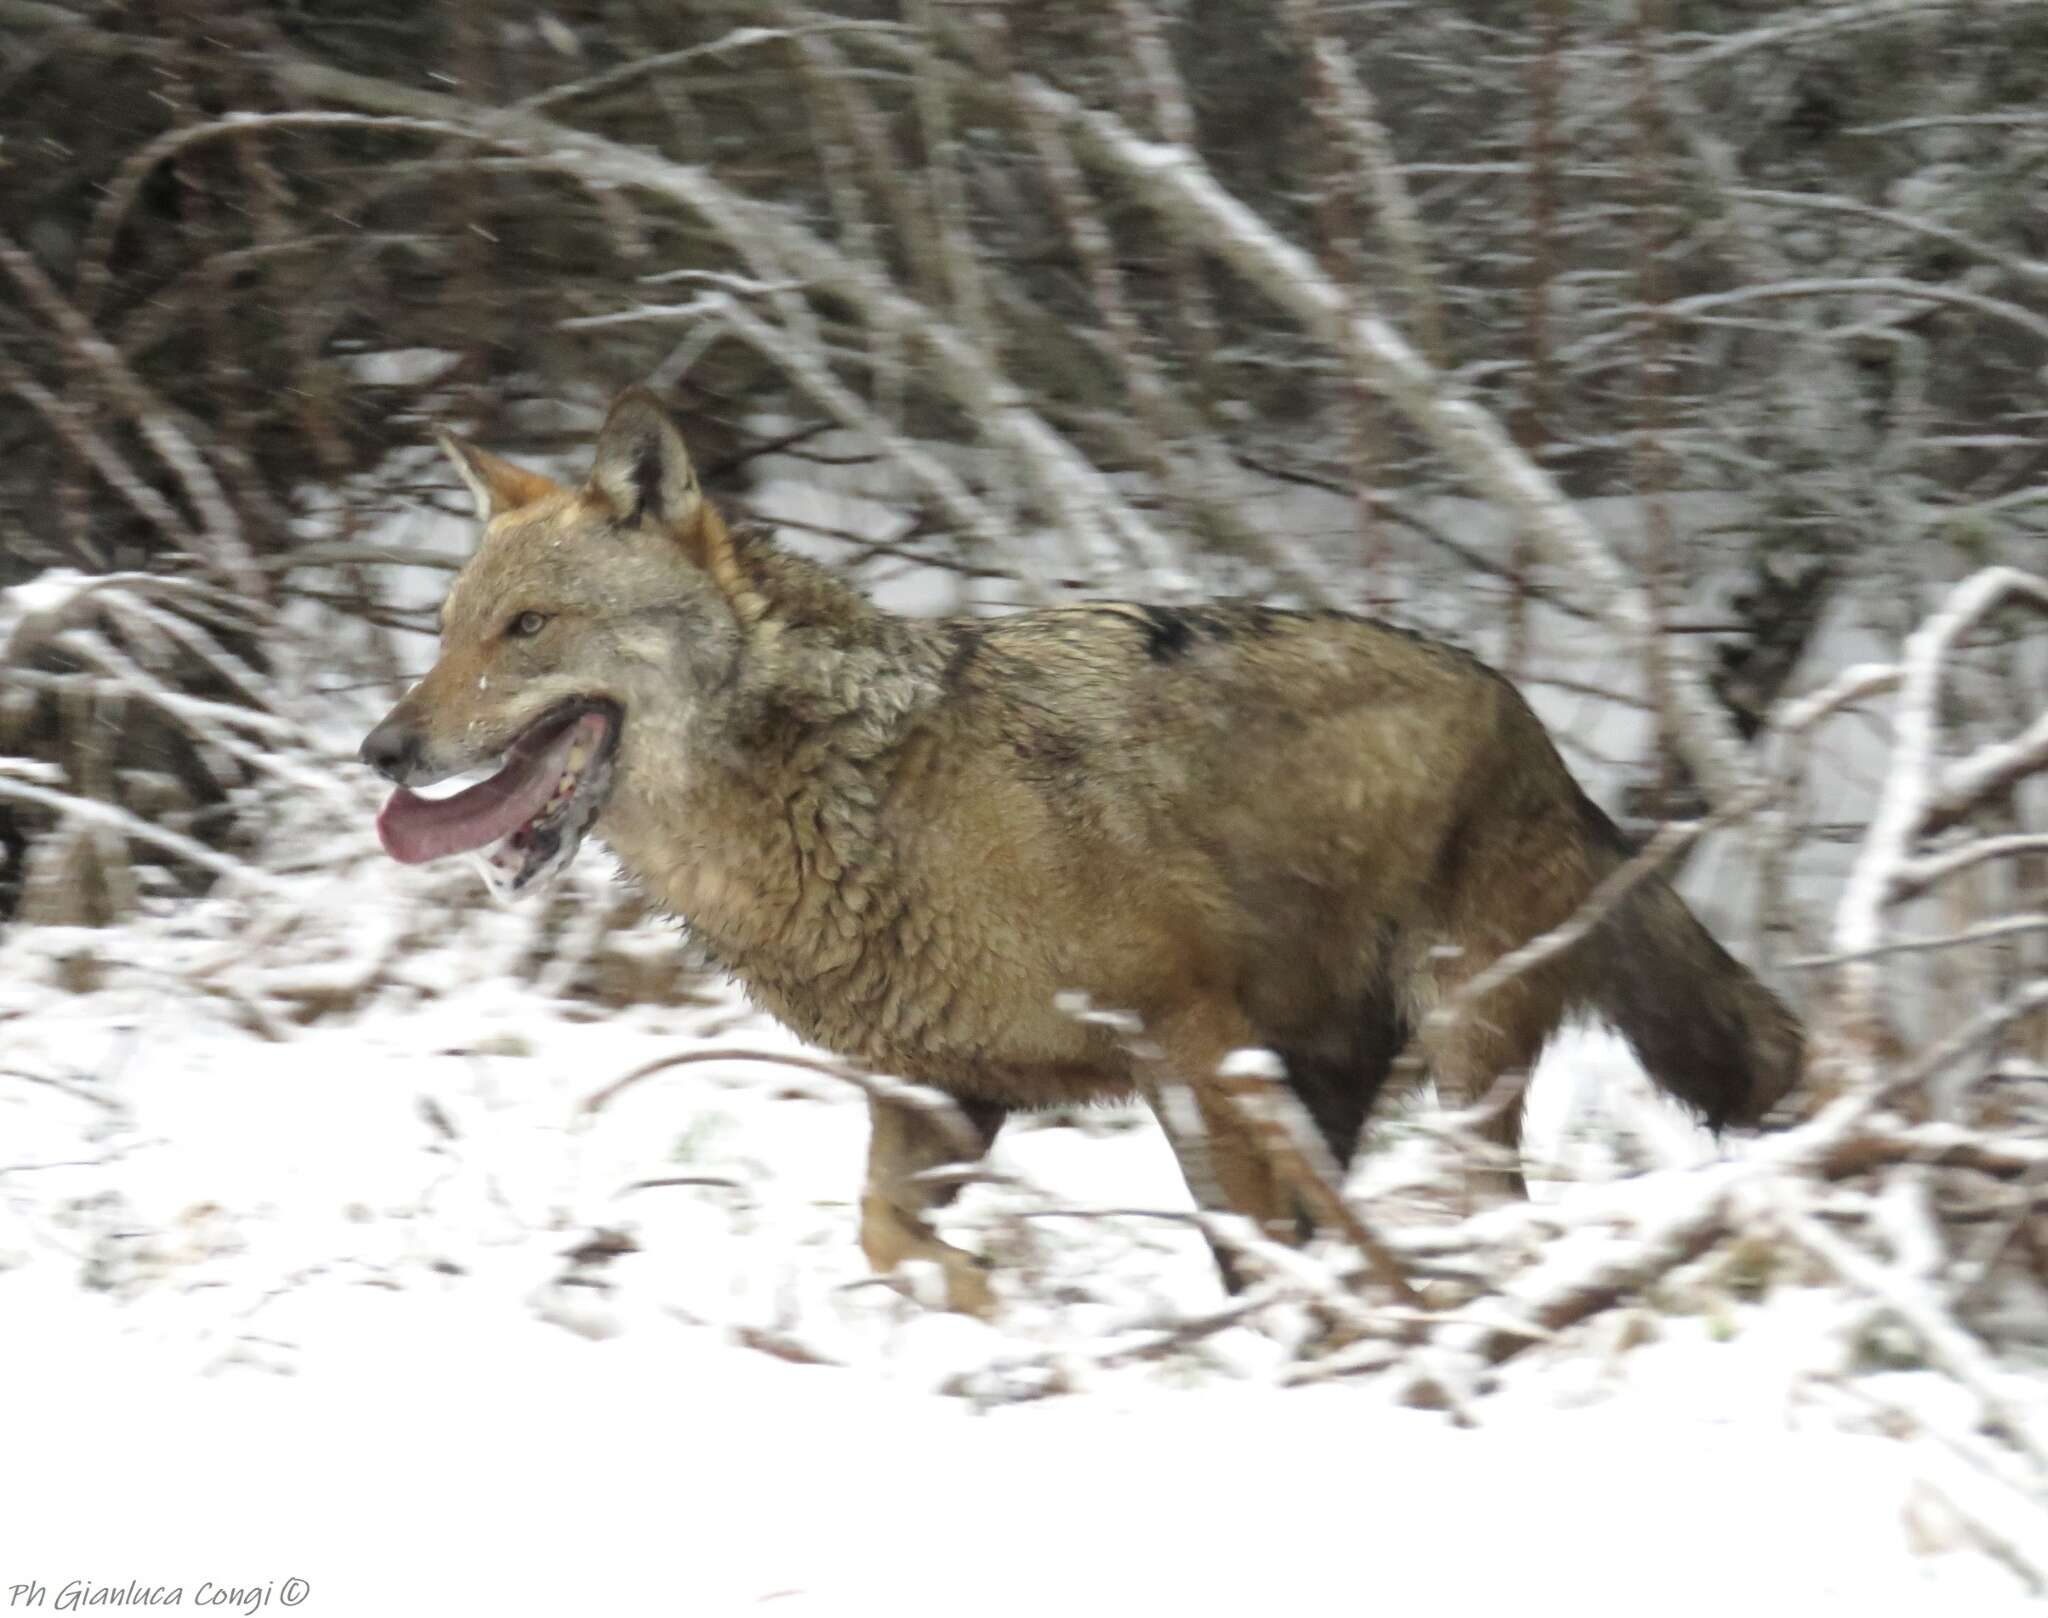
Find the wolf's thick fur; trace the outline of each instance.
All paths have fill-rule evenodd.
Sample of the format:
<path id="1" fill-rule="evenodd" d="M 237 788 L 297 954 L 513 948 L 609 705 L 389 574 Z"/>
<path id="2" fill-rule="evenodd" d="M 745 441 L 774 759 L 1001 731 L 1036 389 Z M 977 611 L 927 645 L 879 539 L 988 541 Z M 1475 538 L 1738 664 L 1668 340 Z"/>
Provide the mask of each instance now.
<path id="1" fill-rule="evenodd" d="M 1441 1093 L 1470 1103 L 1530 1064 L 1572 1013 L 1603 1016 L 1631 1041 L 1657 1083 L 1715 1125 L 1755 1123 L 1796 1078 L 1802 1035 L 1789 1012 L 1707 934 L 1667 884 L 1644 881 L 1583 942 L 1491 992 L 1446 1028 L 1424 1026 L 1424 1013 L 1503 953 L 1565 921 L 1628 853 L 1513 687 L 1470 656 L 1420 636 L 1334 612 L 1094 603 L 981 620 L 908 621 L 882 612 L 821 568 L 726 526 L 698 490 L 680 439 L 652 396 L 634 390 L 613 406 L 589 484 L 568 490 L 451 441 L 489 525 L 446 602 L 441 659 L 365 745 L 365 756 L 415 784 L 479 765 L 564 700 L 604 698 L 622 710 L 613 787 L 594 828 L 638 881 L 690 924 L 761 1005 L 818 1046 L 952 1093 L 986 1141 L 1009 1110 L 1125 1096 L 1139 1084 L 1126 1042 L 1059 1009 L 1067 991 L 1140 1017 L 1168 1072 L 1201 1080 L 1235 1047 L 1271 1047 L 1340 1164 L 1350 1159 L 1374 1098 L 1412 1034 Z M 943 1264 L 959 1307 L 986 1304 L 979 1267 L 931 1233 L 919 1170 L 959 1154 L 915 1114 L 878 1108 L 862 1215 L 862 1243 L 878 1268 L 921 1256 Z M 1238 1209 L 1277 1225 L 1297 1212 L 1224 1114 L 1210 1115 L 1214 1180 Z M 1499 1141 L 1516 1144 L 1520 1104 L 1500 1110 Z M 538 611 L 547 628 L 517 639 L 502 626 Z"/>

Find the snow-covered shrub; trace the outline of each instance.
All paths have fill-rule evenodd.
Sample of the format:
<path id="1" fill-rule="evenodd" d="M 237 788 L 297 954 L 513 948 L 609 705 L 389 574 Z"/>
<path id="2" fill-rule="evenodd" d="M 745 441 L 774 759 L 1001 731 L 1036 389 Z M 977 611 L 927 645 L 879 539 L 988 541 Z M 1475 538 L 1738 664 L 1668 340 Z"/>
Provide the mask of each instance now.
<path id="1" fill-rule="evenodd" d="M 0 917 L 67 926 L 103 926 L 132 912 L 143 891 L 160 884 L 191 891 L 219 869 L 218 852 L 243 846 L 249 829 L 246 794 L 279 721 L 266 712 L 250 614 L 222 592 L 191 579 L 147 574 L 88 575 L 56 569 L 0 593 Z"/>

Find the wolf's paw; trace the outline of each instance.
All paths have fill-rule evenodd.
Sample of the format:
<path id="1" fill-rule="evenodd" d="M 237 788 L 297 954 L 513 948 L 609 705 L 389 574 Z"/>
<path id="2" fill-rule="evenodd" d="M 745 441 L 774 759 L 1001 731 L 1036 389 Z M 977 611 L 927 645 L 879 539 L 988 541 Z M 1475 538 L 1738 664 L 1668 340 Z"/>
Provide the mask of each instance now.
<path id="1" fill-rule="evenodd" d="M 945 1262 L 945 1299 L 948 1310 L 983 1320 L 992 1319 L 996 1312 L 996 1295 L 987 1263 L 965 1252 L 955 1252 Z"/>

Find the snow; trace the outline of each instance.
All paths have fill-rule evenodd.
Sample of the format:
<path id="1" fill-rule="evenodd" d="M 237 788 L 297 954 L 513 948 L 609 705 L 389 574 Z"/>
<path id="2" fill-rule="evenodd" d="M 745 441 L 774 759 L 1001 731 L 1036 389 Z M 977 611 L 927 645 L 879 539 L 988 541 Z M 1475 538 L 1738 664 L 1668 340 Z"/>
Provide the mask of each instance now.
<path id="1" fill-rule="evenodd" d="M 1883 1440 L 1750 1433 L 1608 1412 L 1526 1416 L 1471 1434 L 1415 1414 L 1380 1411 L 1342 1392 L 1170 1394 L 1105 1410 L 1070 1401 L 980 1418 L 928 1399 L 689 1343 L 582 1344 L 561 1335 L 506 1344 L 459 1310 L 414 1310 L 363 1332 L 350 1375 L 324 1383 L 181 1384 L 128 1364 L 90 1412 L 40 1404 L 20 1432 L 38 1476 L 8 1507 L 16 1546 L 0 1578 L 54 1580 L 92 1566 L 99 1582 L 308 1581 L 310 1613 L 759 1611 L 1023 1614 L 1114 1611 L 1443 1610 L 1712 1613 L 1761 1600 L 1812 1613 L 2018 1612 L 1988 1567 L 1951 1554 L 1914 1559 L 1898 1526 L 1912 1483 L 1903 1454 Z"/>
<path id="2" fill-rule="evenodd" d="M 49 568 L 31 579 L 0 589 L 0 647 L 4 647 L 18 625 L 65 612 L 84 594 L 92 590 L 94 582 L 89 576 L 71 569 Z"/>
<path id="3" fill-rule="evenodd" d="M 345 356 L 343 363 L 355 380 L 368 386 L 401 387 L 421 387 L 441 378 L 459 363 L 461 356 L 451 351 L 422 347 L 382 350 Z"/>

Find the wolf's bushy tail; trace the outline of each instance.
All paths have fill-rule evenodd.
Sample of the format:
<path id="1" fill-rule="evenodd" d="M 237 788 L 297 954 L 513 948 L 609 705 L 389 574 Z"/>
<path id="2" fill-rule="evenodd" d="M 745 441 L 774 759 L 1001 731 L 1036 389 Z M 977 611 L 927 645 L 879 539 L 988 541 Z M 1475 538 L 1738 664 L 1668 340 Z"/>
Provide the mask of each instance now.
<path id="1" fill-rule="evenodd" d="M 1673 889 L 1654 875 L 1636 885 L 1590 937 L 1590 1004 L 1631 1044 L 1656 1086 L 1697 1112 L 1710 1127 L 1757 1126 L 1799 1079 L 1804 1057 L 1804 1030 L 1793 1012 L 1709 934 Z M 1602 814 L 1606 838 L 1620 839 Z"/>

